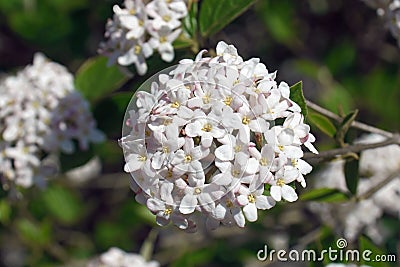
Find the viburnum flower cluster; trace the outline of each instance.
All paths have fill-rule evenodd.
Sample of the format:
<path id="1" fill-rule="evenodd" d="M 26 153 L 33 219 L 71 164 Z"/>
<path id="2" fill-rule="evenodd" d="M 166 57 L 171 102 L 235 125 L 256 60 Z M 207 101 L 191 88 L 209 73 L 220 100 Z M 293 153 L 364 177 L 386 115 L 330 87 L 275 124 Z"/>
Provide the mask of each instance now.
<path id="1" fill-rule="evenodd" d="M 400 0 L 363 0 L 367 5 L 375 9 L 376 9 L 377 14 L 385 20 L 386 24 L 394 38 L 396 38 L 400 47 Z"/>
<path id="2" fill-rule="evenodd" d="M 146 261 L 141 255 L 133 253 L 128 253 L 116 247 L 112 247 L 106 252 L 100 255 L 99 258 L 89 262 L 87 267 L 158 267 L 161 265 L 156 261 Z"/>
<path id="3" fill-rule="evenodd" d="M 196 231 L 194 215 L 198 210 L 206 219 L 206 224 L 209 229 L 214 229 L 221 225 L 230 225 L 245 226 L 245 220 L 253 222 L 258 219 L 258 211 L 272 208 L 277 201 L 295 202 L 298 197 L 293 186 L 294 180 L 306 187 L 304 176 L 312 170 L 311 165 L 301 159 L 303 155 L 303 145 L 313 152 L 318 153 L 312 144 L 316 139 L 310 132 L 310 126 L 305 124 L 300 106 L 290 99 L 290 89 L 287 83 L 275 81 L 276 73 L 269 73 L 265 65 L 258 58 L 254 58 L 244 61 L 238 54 L 236 48 L 223 42 L 219 42 L 216 48 L 217 57 L 203 57 L 205 50 L 201 51 L 194 60 L 184 59 L 174 68 L 166 74 L 160 74 L 151 85 L 150 92 L 138 91 L 127 112 L 125 132 L 120 142 L 126 159 L 125 170 L 133 176 L 132 185 L 137 201 L 148 206 L 149 210 L 155 214 L 158 225 L 166 225 L 171 221 L 182 230 Z"/>
<path id="4" fill-rule="evenodd" d="M 90 112 L 88 104 L 75 89 L 72 74 L 63 66 L 49 60 L 43 55 L 38 53 L 34 57 L 33 65 L 28 66 L 14 76 L 9 76 L 0 82 L 0 180 L 4 187 L 15 184 L 24 187 L 29 187 L 33 184 L 42 185 L 48 175 L 54 175 L 57 168 L 53 160 L 48 160 L 60 152 L 71 153 L 76 150 L 74 142 L 78 143 L 79 149 L 87 150 L 90 142 L 100 142 L 104 138 L 102 133 L 96 129 L 96 124 Z"/>
<path id="5" fill-rule="evenodd" d="M 181 25 L 181 20 L 188 15 L 187 5 L 185 0 L 155 0 L 151 1 L 137 0 L 125 0 L 123 9 L 116 4 L 113 8 L 114 14 L 113 19 L 107 22 L 105 36 L 108 40 L 100 44 L 100 53 L 109 57 L 109 64 L 117 63 L 123 66 L 134 64 L 139 75 L 144 75 L 147 71 L 146 59 L 152 55 L 154 50 L 158 51 L 163 61 L 170 62 L 174 59 L 174 49 L 172 44 L 182 32 Z"/>

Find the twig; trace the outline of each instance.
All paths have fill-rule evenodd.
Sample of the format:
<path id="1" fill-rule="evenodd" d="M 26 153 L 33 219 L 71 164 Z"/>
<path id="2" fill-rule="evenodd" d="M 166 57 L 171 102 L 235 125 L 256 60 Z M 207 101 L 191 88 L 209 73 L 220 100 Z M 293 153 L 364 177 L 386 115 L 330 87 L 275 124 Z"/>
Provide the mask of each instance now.
<path id="1" fill-rule="evenodd" d="M 390 138 L 391 138 L 395 135 L 392 133 L 367 124 L 356 121 L 353 121 L 351 125 L 352 127 L 368 132 L 374 133 Z M 328 117 L 337 121 L 338 122 L 342 122 L 343 118 L 336 114 L 306 99 L 306 103 L 308 107 Z"/>
<path id="2" fill-rule="evenodd" d="M 373 194 L 380 190 L 380 189 L 386 185 L 392 180 L 398 177 L 399 177 L 400 169 L 398 169 L 376 185 L 364 193 L 359 196 L 356 197 L 356 200 L 362 200 L 370 198 Z"/>
<path id="3" fill-rule="evenodd" d="M 310 163 L 315 164 L 324 161 L 329 160 L 341 155 L 345 155 L 351 153 L 356 153 L 360 152 L 364 150 L 382 147 L 394 144 L 400 144 L 400 134 L 392 134 L 392 137 L 384 141 L 376 143 L 368 144 L 356 144 L 347 146 L 342 148 L 334 149 L 326 151 L 323 151 L 318 154 L 309 153 L 305 153 L 303 158 L 310 160 Z"/>

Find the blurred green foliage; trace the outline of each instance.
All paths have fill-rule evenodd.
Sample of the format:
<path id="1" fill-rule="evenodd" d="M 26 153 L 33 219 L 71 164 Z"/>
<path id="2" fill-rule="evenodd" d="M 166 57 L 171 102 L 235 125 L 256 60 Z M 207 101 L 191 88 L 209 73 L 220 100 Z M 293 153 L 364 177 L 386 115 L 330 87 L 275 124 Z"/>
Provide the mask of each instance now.
<path id="1" fill-rule="evenodd" d="M 12 55 L 15 61 L 1 61 L 1 70 L 12 71 L 20 62 L 29 63 L 34 51 L 42 51 L 52 59 L 61 62 L 76 73 L 76 86 L 89 101 L 99 127 L 108 137 L 104 144 L 93 146 L 89 152 L 61 156 L 64 171 L 82 165 L 96 154 L 104 164 L 101 176 L 79 186 L 61 177 L 53 181 L 45 190 L 34 189 L 23 192 L 23 199 L 8 201 L 4 192 L 0 192 L 0 250 L 9 244 L 1 236 L 12 236 L 27 250 L 28 258 L 24 266 L 60 266 L 61 262 L 88 258 L 113 246 L 138 252 L 155 220 L 145 207 L 136 203 L 129 188 L 129 176 L 122 174 L 123 158 L 118 143 L 124 114 L 131 97 L 140 84 L 153 74 L 170 65 L 162 62 L 157 55 L 149 60 L 149 74 L 144 77 L 128 77 L 117 67 L 106 68 L 106 58 L 95 55 L 99 42 L 103 40 L 105 22 L 112 14 L 112 6 L 121 1 L 55 0 L 0 0 L 0 38 L 6 41 L 0 48 L 0 55 Z M 393 39 L 374 30 L 375 14 L 360 1 L 309 0 L 305 1 L 202 0 L 192 2 L 193 8 L 184 22 L 184 34 L 173 44 L 178 50 L 175 62 L 184 57 L 193 57 L 193 51 L 214 47 L 218 40 L 232 41 L 243 55 L 260 57 L 270 70 L 279 69 L 279 79 L 287 80 L 293 85 L 292 90 L 300 102 L 304 101 L 301 86 L 306 97 L 337 113 L 348 114 L 356 108 L 360 111 L 357 118 L 393 131 L 400 131 L 400 108 L 399 51 Z M 244 266 L 269 239 L 272 234 L 280 231 L 289 233 L 289 243 L 294 244 L 303 236 L 319 226 L 318 236 L 306 246 L 319 251 L 335 244 L 337 237 L 335 232 L 304 210 L 306 201 L 342 202 L 351 197 L 334 189 L 325 188 L 307 191 L 300 196 L 301 201 L 296 208 L 277 207 L 274 211 L 266 212 L 259 221 L 240 231 L 229 229 L 213 236 L 209 234 L 188 236 L 171 227 L 162 230 L 155 248 L 156 259 L 169 266 Z M 371 249 L 375 254 L 395 251 L 400 235 L 400 229 L 397 218 L 385 217 L 384 221 L 391 233 L 386 244 L 378 246 L 363 236 L 356 245 L 363 249 Z M 310 112 L 308 119 L 317 135 L 320 147 L 331 146 L 326 136 L 333 138 L 341 127 L 324 116 Z M 349 171 L 349 183 L 354 190 L 358 180 L 353 171 Z M 171 234 L 173 242 L 163 246 L 161 239 L 166 238 Z M 179 244 L 179 235 L 189 243 L 177 247 L 170 244 Z M 13 50 L 20 42 L 28 49 Z M 309 266 L 322 266 L 321 262 Z M 305 114 L 305 106 L 302 102 L 302 108 Z"/>

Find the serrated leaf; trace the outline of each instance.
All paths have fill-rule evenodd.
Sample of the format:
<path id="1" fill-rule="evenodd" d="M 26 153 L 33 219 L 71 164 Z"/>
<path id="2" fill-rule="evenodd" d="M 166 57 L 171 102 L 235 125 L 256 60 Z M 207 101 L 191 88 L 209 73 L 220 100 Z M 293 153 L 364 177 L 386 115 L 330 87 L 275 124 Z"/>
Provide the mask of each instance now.
<path id="1" fill-rule="evenodd" d="M 57 186 L 53 186 L 48 188 L 43 193 L 43 203 L 48 210 L 50 214 L 51 214 L 62 223 L 70 225 L 75 222 L 80 218 L 82 211 L 82 204 L 78 197 L 71 192 L 64 188 Z"/>
<path id="2" fill-rule="evenodd" d="M 354 160 L 350 160 L 346 161 L 344 168 L 346 184 L 350 192 L 355 196 L 357 192 L 357 188 L 359 180 L 359 160 L 352 159 Z"/>
<path id="3" fill-rule="evenodd" d="M 335 136 L 336 132 L 336 128 L 333 124 L 330 119 L 323 115 L 318 113 L 313 112 L 309 112 L 307 117 L 309 121 L 324 133 L 333 138 Z"/>
<path id="4" fill-rule="evenodd" d="M 217 0 L 219 1 L 211 0 L 202 0 L 200 8 L 199 23 L 200 31 L 201 35 L 205 37 L 212 35 L 219 31 L 241 14 L 247 10 L 250 6 L 256 2 L 256 0 Z"/>
<path id="5" fill-rule="evenodd" d="M 33 222 L 27 219 L 21 219 L 16 222 L 16 225 L 18 232 L 24 240 L 32 244 L 38 246 L 36 245 L 44 246 L 48 244 L 50 242 L 51 238 L 51 227 L 50 223 L 46 222 L 43 222 L 39 224 Z"/>
<path id="6" fill-rule="evenodd" d="M 119 88 L 127 81 L 129 77 L 122 73 L 117 66 L 113 66 L 107 67 L 107 58 L 103 56 L 98 56 L 93 58 L 88 59 L 78 70 L 76 74 L 75 83 L 76 88 L 80 91 L 85 98 L 92 102 L 104 97 Z"/>
<path id="7" fill-rule="evenodd" d="M 307 201 L 330 202 L 343 202 L 348 200 L 349 199 L 348 195 L 336 189 L 328 188 L 317 188 L 319 189 L 314 189 L 301 194 L 300 199 L 300 200 Z"/>
<path id="8" fill-rule="evenodd" d="M 308 114 L 308 111 L 305 98 L 303 93 L 302 86 L 302 81 L 299 82 L 295 84 L 290 87 L 290 99 L 296 103 L 300 106 L 302 111 L 301 112 L 304 116 L 306 118 Z"/>
<path id="9" fill-rule="evenodd" d="M 343 147 L 345 144 L 345 137 L 352 123 L 355 119 L 358 114 L 358 110 L 356 110 L 345 116 L 345 117 L 342 121 L 337 130 L 335 138 L 339 145 Z"/>

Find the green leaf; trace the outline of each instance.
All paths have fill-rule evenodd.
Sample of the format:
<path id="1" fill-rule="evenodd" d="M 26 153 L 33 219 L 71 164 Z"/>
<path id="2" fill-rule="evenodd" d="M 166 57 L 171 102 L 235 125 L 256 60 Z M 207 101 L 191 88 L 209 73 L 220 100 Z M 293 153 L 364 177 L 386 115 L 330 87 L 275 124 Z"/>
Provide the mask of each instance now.
<path id="1" fill-rule="evenodd" d="M 128 79 L 126 75 L 122 73 L 118 67 L 114 65 L 114 66 L 107 67 L 107 58 L 102 56 L 98 56 L 93 58 L 88 59 L 79 69 L 76 74 L 75 84 L 77 89 L 82 93 L 85 98 L 92 102 L 104 97 L 122 86 Z"/>
<path id="2" fill-rule="evenodd" d="M 4 224 L 7 224 L 9 222 L 11 213 L 11 208 L 9 204 L 6 200 L 4 200 L 4 199 L 0 201 L 0 222 Z"/>
<path id="3" fill-rule="evenodd" d="M 95 155 L 92 148 L 89 149 L 84 151 L 80 150 L 76 151 L 75 153 L 71 154 L 60 153 L 59 157 L 61 165 L 61 172 L 64 173 L 74 168 L 80 167 L 86 163 L 95 156 Z"/>
<path id="4" fill-rule="evenodd" d="M 350 192 L 354 195 L 356 195 L 358 183 L 359 181 L 359 160 L 351 159 L 353 160 L 350 160 L 346 161 L 344 168 L 345 175 L 347 188 L 348 188 Z"/>
<path id="5" fill-rule="evenodd" d="M 51 214 L 62 223 L 69 225 L 77 221 L 80 217 L 82 213 L 82 206 L 83 204 L 76 195 L 69 191 L 65 188 L 57 186 L 53 186 L 48 188 L 43 193 L 43 203 L 48 210 L 50 214 Z"/>
<path id="6" fill-rule="evenodd" d="M 308 111 L 304 95 L 303 94 L 302 85 L 302 81 L 299 82 L 295 84 L 290 87 L 290 99 L 296 103 L 301 107 L 302 112 L 301 112 L 304 116 L 306 118 L 308 114 Z"/>
<path id="7" fill-rule="evenodd" d="M 336 189 L 328 188 L 317 188 L 319 189 L 314 189 L 306 192 L 304 193 L 300 196 L 300 200 L 307 201 L 329 202 L 343 202 L 348 200 L 350 198 L 346 194 Z"/>
<path id="8" fill-rule="evenodd" d="M 186 34 L 190 37 L 196 37 L 198 28 L 197 15 L 198 17 L 198 4 L 196 1 L 192 1 L 190 7 L 190 9 L 187 16 L 183 19 L 182 24 L 183 24 L 183 28 Z"/>
<path id="9" fill-rule="evenodd" d="M 352 123 L 355 119 L 358 114 L 358 110 L 356 110 L 346 115 L 339 126 L 335 136 L 336 140 L 339 144 L 339 145 L 343 147 L 345 144 L 345 137 Z"/>
<path id="10" fill-rule="evenodd" d="M 49 222 L 35 223 L 27 219 L 21 219 L 16 222 L 17 231 L 25 241 L 31 243 L 31 245 L 38 246 L 36 245 L 42 246 L 46 245 L 50 242 L 51 238 L 51 226 Z"/>
<path id="11" fill-rule="evenodd" d="M 201 35 L 205 37 L 212 35 L 219 31 L 244 12 L 253 4 L 254 4 L 256 0 L 217 0 L 219 1 L 211 0 L 203 0 L 201 3 L 199 19 L 199 23 Z"/>
<path id="12" fill-rule="evenodd" d="M 389 254 L 385 251 L 379 246 L 376 245 L 371 241 L 367 238 L 363 236 L 362 235 L 359 239 L 359 246 L 360 254 L 366 256 L 364 257 L 360 257 L 361 262 L 359 263 L 362 264 L 371 265 L 371 262 L 375 262 L 373 264 L 374 267 L 383 267 L 394 266 L 396 265 L 391 265 L 396 262 L 396 254 Z M 386 262 L 381 260 L 384 258 L 381 256 L 385 256 Z M 369 262 L 368 260 L 369 257 Z"/>
<path id="13" fill-rule="evenodd" d="M 336 133 L 336 128 L 333 124 L 330 119 L 323 115 L 318 113 L 313 112 L 309 112 L 307 117 L 309 121 L 319 129 L 330 137 L 334 137 Z"/>

